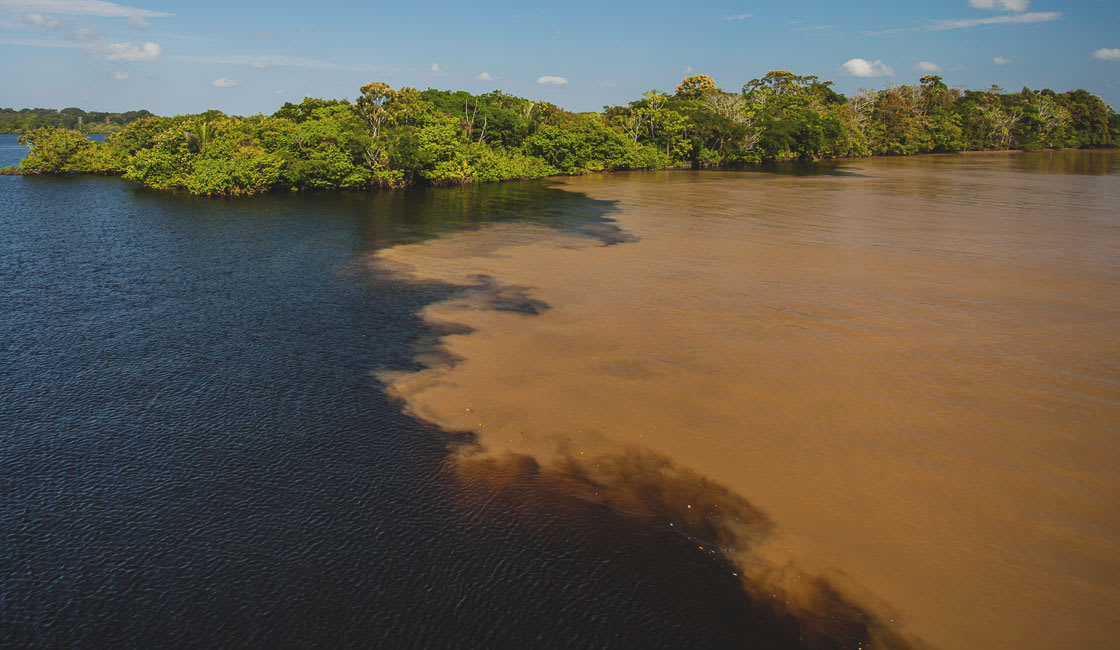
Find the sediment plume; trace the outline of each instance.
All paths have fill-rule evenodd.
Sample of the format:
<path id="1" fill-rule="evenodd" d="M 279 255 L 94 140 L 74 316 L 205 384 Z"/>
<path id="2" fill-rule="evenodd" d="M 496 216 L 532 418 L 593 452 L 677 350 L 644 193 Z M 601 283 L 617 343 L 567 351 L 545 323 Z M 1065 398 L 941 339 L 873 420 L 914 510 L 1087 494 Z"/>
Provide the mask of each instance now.
<path id="1" fill-rule="evenodd" d="M 773 533 L 773 521 L 741 496 L 662 456 L 634 447 L 600 457 L 568 456 L 543 465 L 531 456 L 512 454 L 496 455 L 483 452 L 475 445 L 463 445 L 448 464 L 448 472 L 465 488 L 458 494 L 471 502 L 460 504 L 474 512 L 492 510 L 496 513 L 530 502 L 542 517 L 552 512 L 590 511 L 604 507 L 636 526 L 668 528 L 719 564 L 741 585 L 750 614 L 763 637 L 744 641 L 741 647 L 793 648 L 809 650 L 836 648 L 881 648 L 895 650 L 918 650 L 925 647 L 919 642 L 904 638 L 880 612 L 872 612 L 848 598 L 824 577 L 800 575 L 794 567 L 772 567 L 752 553 Z"/>
<path id="2" fill-rule="evenodd" d="M 1120 631 L 1120 449 L 1115 434 L 1120 411 L 1120 251 L 1115 240 L 1118 176 L 1039 174 L 969 156 L 966 162 L 943 159 L 874 160 L 815 176 L 745 173 L 627 174 L 565 181 L 561 188 L 618 204 L 611 217 L 626 237 L 611 242 L 536 226 L 507 224 L 382 250 L 373 263 L 406 279 L 457 284 L 463 291 L 421 314 L 442 336 L 418 372 L 385 373 L 382 379 L 408 412 L 449 431 L 470 433 L 475 441 L 457 462 L 472 481 L 537 474 L 578 494 L 601 487 L 612 506 L 685 524 L 735 562 L 756 593 L 781 593 L 797 611 L 850 609 L 846 620 L 863 621 L 872 645 L 1002 649 L 1108 646 Z M 712 511 L 740 513 L 717 526 L 688 507 L 693 482 L 726 500 Z"/>

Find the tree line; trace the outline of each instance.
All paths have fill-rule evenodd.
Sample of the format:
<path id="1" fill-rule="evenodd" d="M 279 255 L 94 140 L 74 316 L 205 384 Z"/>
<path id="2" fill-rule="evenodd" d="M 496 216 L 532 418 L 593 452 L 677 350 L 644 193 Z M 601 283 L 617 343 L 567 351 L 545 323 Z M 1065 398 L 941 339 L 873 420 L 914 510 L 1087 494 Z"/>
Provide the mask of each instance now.
<path id="1" fill-rule="evenodd" d="M 131 111 L 121 113 L 89 111 L 74 107 L 61 109 L 27 108 L 18 110 L 11 108 L 0 108 L 0 133 L 9 134 L 23 134 L 39 128 L 50 128 L 80 130 L 85 133 L 111 133 L 139 119 L 155 115 L 147 110 Z"/>
<path id="2" fill-rule="evenodd" d="M 1115 146 L 1120 143 L 1120 116 L 1100 98 L 1082 89 L 1058 94 L 1050 90 L 964 90 L 948 87 L 938 75 L 923 76 L 918 83 L 847 95 L 836 93 L 830 81 L 774 70 L 745 84 L 739 92 L 722 91 L 708 75 L 689 76 L 671 94 L 654 90 L 623 106 L 609 106 L 601 113 L 573 113 L 546 102 L 538 102 L 497 91 L 477 95 L 462 91 L 395 89 L 381 82 L 365 84 L 356 101 L 306 98 L 299 104 L 288 102 L 270 116 L 231 117 L 217 111 L 171 117 L 145 116 L 128 123 L 100 144 L 65 128 L 33 128 L 20 139 L 31 149 L 15 173 L 80 173 L 119 174 L 150 188 L 184 190 L 193 194 L 239 196 L 277 190 L 395 188 L 417 185 L 447 185 L 628 169 L 699 168 L 776 161 L 963 151 Z"/>

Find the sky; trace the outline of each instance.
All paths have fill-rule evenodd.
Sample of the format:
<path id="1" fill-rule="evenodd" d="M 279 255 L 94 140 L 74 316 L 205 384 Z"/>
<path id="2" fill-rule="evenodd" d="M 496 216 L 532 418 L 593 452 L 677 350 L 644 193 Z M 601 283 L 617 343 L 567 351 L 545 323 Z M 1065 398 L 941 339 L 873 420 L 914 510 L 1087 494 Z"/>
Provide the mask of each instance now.
<path id="1" fill-rule="evenodd" d="M 923 74 L 940 74 L 951 87 L 1087 89 L 1120 110 L 1120 0 L 904 0 L 742 2 L 582 1 L 558 3 L 318 1 L 269 0 L 116 3 L 105 0 L 0 0 L 0 106 L 122 111 L 144 108 L 167 116 L 215 108 L 231 114 L 271 113 L 284 103 L 305 97 L 354 98 L 363 83 L 382 80 L 394 87 L 457 89 L 484 92 L 496 89 L 584 112 L 625 103 L 654 88 L 671 92 L 685 75 L 705 73 L 730 92 L 770 70 L 783 69 L 832 81 L 840 93 L 914 82 Z"/>

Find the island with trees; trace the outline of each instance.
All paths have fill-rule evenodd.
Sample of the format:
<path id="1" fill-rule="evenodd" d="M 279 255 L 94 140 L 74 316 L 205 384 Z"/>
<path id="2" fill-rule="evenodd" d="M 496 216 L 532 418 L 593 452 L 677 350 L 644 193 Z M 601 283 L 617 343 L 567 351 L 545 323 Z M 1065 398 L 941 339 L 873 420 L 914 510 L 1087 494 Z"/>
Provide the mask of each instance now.
<path id="1" fill-rule="evenodd" d="M 218 111 L 171 117 L 134 115 L 102 143 L 92 141 L 66 121 L 30 127 L 20 139 L 30 150 L 20 166 L 2 171 L 20 174 L 87 173 L 121 175 L 146 187 L 205 195 L 244 196 L 279 190 L 397 188 L 415 185 L 447 185 L 615 170 L 726 167 L 760 162 L 947 152 L 1113 146 L 1120 144 L 1120 115 L 1098 97 L 1084 90 L 1059 93 L 1049 90 L 964 90 L 948 87 L 938 75 L 923 76 L 918 83 L 847 95 L 837 93 L 830 82 L 785 71 L 772 71 L 743 85 L 741 92 L 725 92 L 707 75 L 688 76 L 671 94 L 654 90 L 624 106 L 609 106 L 602 112 L 577 113 L 498 91 L 476 95 L 463 91 L 396 89 L 378 81 L 362 86 L 357 101 L 305 98 L 300 104 L 286 103 L 271 116 L 228 116 Z"/>

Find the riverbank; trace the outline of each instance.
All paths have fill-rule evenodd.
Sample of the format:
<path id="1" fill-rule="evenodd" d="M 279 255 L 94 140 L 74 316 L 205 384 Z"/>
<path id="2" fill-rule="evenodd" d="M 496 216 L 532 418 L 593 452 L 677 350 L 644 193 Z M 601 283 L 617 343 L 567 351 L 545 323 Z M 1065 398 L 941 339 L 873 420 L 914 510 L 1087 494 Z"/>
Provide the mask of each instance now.
<path id="1" fill-rule="evenodd" d="M 699 168 L 680 166 L 651 169 L 621 169 L 573 174 L 553 174 L 542 176 L 521 176 L 480 182 L 500 182 L 549 178 L 560 180 L 576 176 L 601 175 L 639 171 L 671 171 L 692 172 L 704 170 L 710 171 L 793 170 L 800 166 L 836 164 L 878 159 L 937 157 L 1031 154 L 1052 154 L 1071 151 L 1079 151 L 1088 153 L 1099 152 L 1105 153 L 1114 151 L 1117 147 L 1097 147 L 1082 149 L 1065 147 L 1054 149 L 986 150 L 889 155 L 850 156 L 811 160 L 789 160 L 761 161 L 722 167 L 718 166 Z M 0 175 L 17 176 L 39 176 L 43 175 L 74 176 L 95 173 L 79 171 L 58 172 L 25 170 L 17 166 L 0 167 Z M 286 188 L 272 192 L 311 191 L 361 191 L 362 188 Z M 409 189 L 428 186 L 423 184 L 380 186 L 364 188 L 369 192 L 387 189 Z M 122 172 L 106 171 L 94 175 L 107 176 L 124 176 Z M 469 183 L 454 183 L 460 185 Z"/>

